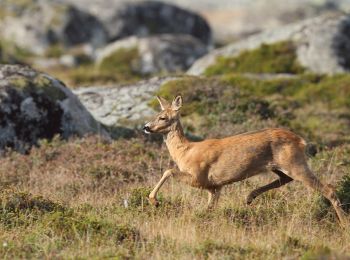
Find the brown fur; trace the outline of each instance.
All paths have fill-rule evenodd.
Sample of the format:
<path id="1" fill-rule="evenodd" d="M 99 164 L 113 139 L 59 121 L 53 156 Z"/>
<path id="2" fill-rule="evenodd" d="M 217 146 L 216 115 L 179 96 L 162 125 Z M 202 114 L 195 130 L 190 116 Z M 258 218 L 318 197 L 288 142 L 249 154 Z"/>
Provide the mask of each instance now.
<path id="1" fill-rule="evenodd" d="M 247 204 L 251 203 L 255 197 L 271 189 L 277 188 L 295 179 L 313 189 L 322 193 L 332 204 L 335 209 L 341 223 L 345 225 L 347 220 L 333 189 L 322 184 L 311 171 L 308 166 L 305 151 L 306 142 L 299 136 L 285 129 L 276 128 L 268 129 L 236 135 L 220 139 L 210 139 L 199 142 L 190 142 L 185 136 L 179 118 L 179 110 L 182 104 L 182 96 L 177 96 L 171 105 L 165 100 L 158 97 L 162 110 L 153 121 L 145 125 L 145 131 L 163 133 L 165 137 L 165 142 L 172 158 L 179 168 L 167 170 L 150 195 L 150 201 L 157 204 L 156 196 L 158 191 L 170 175 L 194 187 L 207 189 L 209 194 L 208 208 L 212 208 L 216 205 L 219 198 L 221 188 L 225 185 L 245 179 L 270 170 L 279 176 L 278 180 L 252 191 L 247 198 Z"/>

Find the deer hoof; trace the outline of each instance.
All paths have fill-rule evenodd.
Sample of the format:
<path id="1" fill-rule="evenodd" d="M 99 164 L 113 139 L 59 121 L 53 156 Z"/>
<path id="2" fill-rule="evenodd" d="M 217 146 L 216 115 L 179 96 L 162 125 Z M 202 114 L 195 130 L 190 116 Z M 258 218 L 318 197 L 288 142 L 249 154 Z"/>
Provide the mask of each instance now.
<path id="1" fill-rule="evenodd" d="M 159 207 L 159 203 L 157 199 L 152 197 L 150 197 L 149 200 L 150 204 L 157 207 L 158 205 Z"/>
<path id="2" fill-rule="evenodd" d="M 250 196 L 248 196 L 246 200 L 246 204 L 248 205 L 252 205 L 251 204 L 255 198 L 256 197 Z"/>

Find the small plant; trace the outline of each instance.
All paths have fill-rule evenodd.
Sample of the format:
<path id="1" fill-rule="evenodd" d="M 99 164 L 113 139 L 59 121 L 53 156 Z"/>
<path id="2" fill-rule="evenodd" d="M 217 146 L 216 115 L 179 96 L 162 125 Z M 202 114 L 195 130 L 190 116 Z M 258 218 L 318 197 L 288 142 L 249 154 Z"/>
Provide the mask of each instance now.
<path id="1" fill-rule="evenodd" d="M 341 180 L 338 184 L 336 191 L 337 196 L 338 196 L 341 203 L 342 207 L 345 212 L 350 213 L 350 175 L 348 174 L 349 175 L 344 175 Z M 320 219 L 328 217 L 335 218 L 334 212 L 332 211 L 330 202 L 326 199 L 322 197 L 319 197 L 316 204 L 314 211 L 314 216 L 315 214 L 316 218 Z"/>
<path id="2" fill-rule="evenodd" d="M 85 237 L 90 236 L 94 238 L 99 237 L 105 238 L 108 237 L 114 239 L 117 244 L 127 241 L 136 241 L 140 236 L 138 231 L 134 228 L 128 225 L 123 225 L 111 223 L 97 218 L 93 216 L 85 215 L 80 215 L 71 210 L 64 212 L 55 212 L 51 214 L 47 215 L 43 219 L 41 223 L 43 229 L 48 231 L 48 235 L 53 236 L 59 236 L 63 238 L 67 241 L 71 241 Z"/>
<path id="3" fill-rule="evenodd" d="M 149 205 L 148 198 L 149 195 L 151 191 L 151 188 L 137 188 L 132 190 L 130 195 L 129 198 L 129 207 L 132 208 L 141 208 L 145 207 Z"/>
<path id="4" fill-rule="evenodd" d="M 60 204 L 44 198 L 41 196 L 34 196 L 30 193 L 14 191 L 15 190 L 8 189 L 0 192 L 0 224 L 2 223 L 5 227 L 9 228 L 13 228 L 19 226 L 25 226 L 29 225 L 33 222 L 38 221 L 42 216 L 51 212 L 57 212 L 55 211 L 63 212 L 66 208 Z"/>

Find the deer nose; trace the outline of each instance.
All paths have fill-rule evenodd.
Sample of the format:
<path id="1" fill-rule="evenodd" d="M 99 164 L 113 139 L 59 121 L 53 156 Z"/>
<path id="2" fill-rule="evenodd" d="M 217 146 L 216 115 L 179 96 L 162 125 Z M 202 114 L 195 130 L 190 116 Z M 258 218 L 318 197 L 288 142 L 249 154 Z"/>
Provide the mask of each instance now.
<path id="1" fill-rule="evenodd" d="M 151 131 L 150 127 L 146 124 L 143 128 L 143 131 L 146 133 L 150 133 Z"/>

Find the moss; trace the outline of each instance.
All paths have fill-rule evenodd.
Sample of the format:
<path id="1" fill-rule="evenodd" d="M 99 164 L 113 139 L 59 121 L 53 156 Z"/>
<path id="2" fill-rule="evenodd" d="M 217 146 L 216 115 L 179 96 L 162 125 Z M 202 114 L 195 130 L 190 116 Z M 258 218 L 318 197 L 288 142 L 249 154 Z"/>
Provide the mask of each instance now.
<path id="1" fill-rule="evenodd" d="M 53 100 L 63 100 L 67 98 L 66 94 L 61 90 L 57 87 L 53 86 L 53 84 L 49 78 L 47 76 L 43 75 L 38 75 L 34 80 L 34 84 L 37 89 L 44 92 L 46 96 L 52 99 Z"/>
<path id="2" fill-rule="evenodd" d="M 116 74 L 125 78 L 125 80 L 136 78 L 140 78 L 140 74 L 135 71 L 135 65 L 136 67 L 138 62 L 139 56 L 137 48 L 131 48 L 129 49 L 121 48 L 102 60 L 98 67 L 99 72 L 107 73 L 108 72 Z"/>
<path id="3" fill-rule="evenodd" d="M 50 70 L 50 73 L 55 76 L 62 79 L 70 85 L 74 87 L 75 86 L 98 84 L 132 83 L 139 80 L 145 76 L 138 73 L 135 68 L 138 61 L 138 52 L 136 48 L 130 49 L 121 49 L 113 53 L 96 66 L 86 59 L 86 57 L 80 57 L 82 65 L 78 67 L 70 69 L 58 68 Z"/>
<path id="4" fill-rule="evenodd" d="M 21 76 L 17 76 L 13 78 L 10 79 L 10 82 L 11 86 L 30 95 L 34 93 L 41 94 L 43 94 L 48 98 L 55 101 L 58 100 L 62 100 L 66 98 L 67 98 L 66 94 L 61 90 L 57 87 L 53 86 L 53 84 L 49 78 L 47 76 L 39 74 L 39 75 L 34 78 L 35 79 L 31 79 Z"/>
<path id="5" fill-rule="evenodd" d="M 55 44 L 50 46 L 46 49 L 45 54 L 45 56 L 48 57 L 57 58 L 61 57 L 64 53 L 65 52 L 64 47 L 60 44 Z"/>
<path id="6" fill-rule="evenodd" d="M 215 64 L 207 68 L 204 74 L 208 76 L 216 75 L 220 75 L 233 72 L 266 73 L 289 73 L 296 74 L 304 72 L 304 68 L 297 62 L 297 58 L 295 52 L 295 48 L 292 42 L 286 41 L 268 45 L 263 43 L 259 48 L 252 50 L 243 52 L 236 57 L 219 57 Z"/>
<path id="7" fill-rule="evenodd" d="M 2 39 L 0 41 L 0 63 L 7 63 L 11 64 L 16 63 L 30 63 L 31 60 L 35 55 L 31 52 L 30 51 L 20 47 L 16 44 L 8 40 Z"/>

